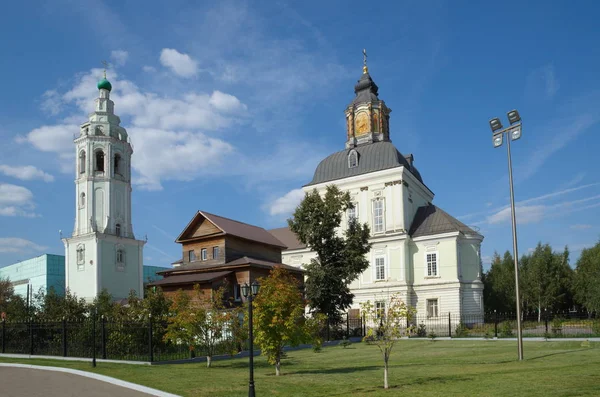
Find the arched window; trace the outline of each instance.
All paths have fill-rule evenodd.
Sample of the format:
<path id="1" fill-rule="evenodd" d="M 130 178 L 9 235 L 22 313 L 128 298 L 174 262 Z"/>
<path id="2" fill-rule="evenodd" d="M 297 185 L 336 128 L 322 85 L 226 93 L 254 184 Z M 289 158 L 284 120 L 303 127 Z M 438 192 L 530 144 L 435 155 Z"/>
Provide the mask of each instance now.
<path id="1" fill-rule="evenodd" d="M 81 193 L 80 196 L 80 203 L 79 201 L 80 207 L 84 207 L 85 205 L 85 193 Z"/>
<path id="2" fill-rule="evenodd" d="M 354 168 L 358 166 L 358 153 L 354 149 L 350 151 L 348 155 L 348 167 L 350 168 Z"/>
<path id="3" fill-rule="evenodd" d="M 116 236 L 121 236 L 121 226 L 120 224 L 116 224 L 115 228 L 115 232 Z"/>
<path id="4" fill-rule="evenodd" d="M 124 263 L 124 251 L 121 249 L 119 249 L 118 248 L 116 257 L 117 263 Z"/>
<path id="5" fill-rule="evenodd" d="M 114 174 L 121 174 L 121 157 L 119 154 L 115 154 L 114 159 Z"/>
<path id="6" fill-rule="evenodd" d="M 77 247 L 77 252 L 76 250 L 77 256 L 77 264 L 78 270 L 84 270 L 85 256 L 85 249 L 83 245 L 81 245 Z"/>
<path id="7" fill-rule="evenodd" d="M 102 150 L 98 150 L 95 154 L 96 160 L 96 166 L 95 170 L 100 172 L 104 172 L 104 153 Z"/>
<path id="8" fill-rule="evenodd" d="M 79 157 L 79 173 L 81 174 L 85 173 L 86 169 L 86 155 L 85 151 L 81 151 Z"/>

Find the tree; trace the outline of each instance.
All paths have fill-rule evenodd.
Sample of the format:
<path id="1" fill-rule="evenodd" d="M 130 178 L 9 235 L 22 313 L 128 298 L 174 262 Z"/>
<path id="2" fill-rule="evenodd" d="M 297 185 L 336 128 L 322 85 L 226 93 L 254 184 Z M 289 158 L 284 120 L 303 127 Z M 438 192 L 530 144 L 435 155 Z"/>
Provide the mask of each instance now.
<path id="1" fill-rule="evenodd" d="M 276 375 L 279 376 L 281 361 L 285 356 L 283 349 L 286 345 L 293 346 L 310 342 L 313 323 L 305 318 L 305 304 L 299 282 L 295 277 L 282 268 L 276 267 L 271 272 L 269 276 L 260 280 L 261 288 L 253 303 L 254 314 L 253 323 L 256 330 L 255 341 L 271 365 L 275 365 Z"/>
<path id="2" fill-rule="evenodd" d="M 0 313 L 4 313 L 8 319 L 20 321 L 28 319 L 27 305 L 24 299 L 20 296 L 14 293 L 14 289 L 9 279 L 8 278 L 4 279 L 0 278 Z"/>
<path id="3" fill-rule="evenodd" d="M 238 321 L 240 311 L 236 309 L 227 309 L 224 300 L 225 289 L 223 287 L 205 294 L 197 284 L 192 295 L 180 290 L 177 294 L 171 306 L 171 311 L 173 315 L 169 317 L 165 339 L 185 343 L 192 349 L 198 346 L 203 348 L 206 352 L 207 367 L 211 368 L 212 358 L 216 353 L 220 343 L 235 336 L 230 331 L 234 322 Z"/>
<path id="4" fill-rule="evenodd" d="M 513 258 L 510 252 L 506 251 L 502 259 L 498 253 L 494 253 L 490 269 L 484 276 L 484 305 L 489 310 L 496 310 L 501 313 L 504 312 L 511 312 L 515 311 L 515 286 L 514 265 Z"/>
<path id="5" fill-rule="evenodd" d="M 382 354 L 384 362 L 384 388 L 389 389 L 388 378 L 388 369 L 389 359 L 393 348 L 398 339 L 402 337 L 404 332 L 401 325 L 412 319 L 415 313 L 415 309 L 405 304 L 397 293 L 390 297 L 385 311 L 375 307 L 370 301 L 361 304 L 361 310 L 365 317 L 366 323 L 377 324 L 374 328 L 369 328 L 364 339 L 367 343 L 375 345 L 378 347 Z"/>
<path id="6" fill-rule="evenodd" d="M 569 252 L 567 247 L 563 253 L 555 253 L 548 244 L 543 245 L 539 242 L 534 251 L 529 255 L 525 256 L 521 259 L 522 289 L 523 300 L 524 306 L 531 305 L 538 313 L 538 321 L 541 321 L 541 314 L 543 310 L 557 310 L 566 308 L 569 304 L 569 292 L 572 271 L 569 266 L 568 261 Z"/>
<path id="7" fill-rule="evenodd" d="M 574 285 L 575 297 L 578 303 L 582 304 L 590 312 L 600 313 L 600 241 L 593 247 L 582 251 L 581 255 L 576 264 L 576 268 L 574 274 Z"/>
<path id="8" fill-rule="evenodd" d="M 370 251 L 371 245 L 368 241 L 370 233 L 367 223 L 362 225 L 354 218 L 350 219 L 346 230 L 341 231 L 340 227 L 343 213 L 353 206 L 348 192 L 341 192 L 334 184 L 326 187 L 325 196 L 321 196 L 316 189 L 307 194 L 295 211 L 292 219 L 288 220 L 289 227 L 297 236 L 299 240 L 317 253 L 317 258 L 305 265 L 306 275 L 305 293 L 312 311 L 325 314 L 334 322 L 340 320 L 340 312 L 351 306 L 353 296 L 348 285 L 370 266 L 365 256 Z"/>
<path id="9" fill-rule="evenodd" d="M 43 289 L 39 290 L 35 297 L 36 314 L 38 318 L 48 321 L 59 321 L 64 318 L 68 320 L 83 320 L 86 316 L 87 306 L 83 298 L 78 298 L 67 290 L 64 297 L 57 294 L 54 288 L 49 288 L 47 292 Z"/>

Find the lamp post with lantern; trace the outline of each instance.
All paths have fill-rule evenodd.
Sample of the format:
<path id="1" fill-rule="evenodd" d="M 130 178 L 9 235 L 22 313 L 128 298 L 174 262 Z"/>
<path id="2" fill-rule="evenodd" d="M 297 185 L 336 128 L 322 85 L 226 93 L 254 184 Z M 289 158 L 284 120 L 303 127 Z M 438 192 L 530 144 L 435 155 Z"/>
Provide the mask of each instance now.
<path id="1" fill-rule="evenodd" d="M 251 285 L 245 284 L 241 286 L 242 294 L 248 301 L 249 344 L 249 388 L 248 397 L 255 397 L 254 375 L 253 352 L 253 326 L 252 309 L 253 311 L 252 303 L 253 299 L 258 293 L 260 286 L 255 280 Z"/>

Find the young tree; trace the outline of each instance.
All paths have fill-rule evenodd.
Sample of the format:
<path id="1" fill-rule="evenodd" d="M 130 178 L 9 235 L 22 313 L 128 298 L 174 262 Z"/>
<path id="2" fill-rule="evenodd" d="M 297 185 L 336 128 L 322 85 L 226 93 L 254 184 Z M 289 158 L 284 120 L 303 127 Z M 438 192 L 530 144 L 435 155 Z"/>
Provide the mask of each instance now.
<path id="1" fill-rule="evenodd" d="M 280 267 L 276 267 L 271 272 L 269 276 L 261 279 L 259 293 L 253 301 L 253 323 L 255 330 L 255 341 L 271 365 L 275 365 L 276 375 L 279 376 L 281 361 L 285 356 L 283 349 L 285 345 L 296 346 L 302 343 L 307 343 L 311 340 L 312 323 L 304 317 L 305 305 L 299 281 L 288 272 Z"/>
<path id="2" fill-rule="evenodd" d="M 384 311 L 378 309 L 369 301 L 361 304 L 361 310 L 365 317 L 366 323 L 376 324 L 375 328 L 369 328 L 364 339 L 367 343 L 375 345 L 379 348 L 382 354 L 384 362 L 384 388 L 389 389 L 388 378 L 388 369 L 389 359 L 393 348 L 397 340 L 403 336 L 402 324 L 405 324 L 412 319 L 415 313 L 415 309 L 406 305 L 400 298 L 399 294 L 394 294 L 390 298 Z"/>
<path id="3" fill-rule="evenodd" d="M 238 320 L 239 309 L 227 309 L 224 300 L 225 289 L 221 288 L 211 293 L 204 293 L 196 284 L 193 295 L 194 299 L 188 294 L 180 290 L 173 301 L 171 308 L 173 315 L 169 317 L 165 339 L 183 342 L 192 348 L 199 346 L 206 350 L 207 367 L 211 368 L 212 358 L 216 353 L 219 344 L 225 340 L 233 337 L 229 331 L 233 322 Z"/>
<path id="4" fill-rule="evenodd" d="M 490 270 L 484 275 L 484 304 L 487 310 L 496 310 L 499 312 L 515 312 L 515 287 L 514 264 L 512 255 L 507 251 L 501 259 L 498 253 L 494 253 Z"/>
<path id="5" fill-rule="evenodd" d="M 22 321 L 28 319 L 28 314 L 27 305 L 24 299 L 20 296 L 14 293 L 14 290 L 10 281 L 8 278 L 4 279 L 0 278 L 0 313 L 5 313 L 7 319 Z"/>
<path id="6" fill-rule="evenodd" d="M 583 250 L 580 257 L 577 262 L 574 277 L 574 283 L 575 297 L 578 303 L 582 304 L 589 312 L 593 312 L 600 313 L 600 241 L 594 247 Z"/>
<path id="7" fill-rule="evenodd" d="M 306 275 L 305 293 L 312 311 L 325 314 L 333 321 L 339 320 L 340 312 L 348 308 L 352 304 L 353 296 L 348 285 L 369 267 L 369 263 L 365 255 L 370 251 L 371 245 L 368 241 L 370 232 L 367 224 L 362 225 L 354 219 L 349 219 L 347 230 L 341 231 L 340 227 L 343 213 L 353 206 L 348 192 L 342 192 L 334 185 L 329 185 L 323 197 L 315 190 L 306 194 L 304 199 L 294 212 L 293 218 L 288 220 L 289 227 L 297 235 L 299 240 L 317 253 L 317 258 L 305 265 Z"/>

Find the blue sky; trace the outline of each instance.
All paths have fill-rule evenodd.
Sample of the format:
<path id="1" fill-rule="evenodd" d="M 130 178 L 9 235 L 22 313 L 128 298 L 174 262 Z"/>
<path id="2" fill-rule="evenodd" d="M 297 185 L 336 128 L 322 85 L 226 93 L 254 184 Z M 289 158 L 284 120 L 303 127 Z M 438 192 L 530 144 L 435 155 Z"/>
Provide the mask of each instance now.
<path id="1" fill-rule="evenodd" d="M 569 244 L 575 260 L 582 248 L 593 245 L 600 236 L 600 182 L 596 157 L 600 144 L 600 31 L 596 21 L 600 6 L 594 2 L 499 2 L 437 1 L 379 2 L 327 1 L 120 2 L 59 0 L 51 2 L 10 2 L 3 8 L 0 73 L 4 95 L 0 99 L 0 267 L 43 253 L 64 253 L 58 230 L 70 235 L 74 221 L 74 149 L 72 138 L 92 107 L 103 58 L 113 63 L 107 74 L 112 83 L 116 111 L 133 140 L 133 225 L 137 238 L 149 237 L 144 253 L 146 265 L 167 265 L 182 254 L 174 240 L 198 209 L 269 228 L 283 226 L 298 198 L 297 189 L 309 181 L 319 160 L 343 147 L 345 139 L 344 109 L 354 96 L 353 87 L 361 72 L 363 47 L 369 54 L 369 72 L 380 88 L 380 96 L 391 109 L 391 139 L 403 154 L 412 153 L 425 182 L 436 194 L 434 203 L 486 235 L 482 250 L 486 263 L 495 250 L 502 252 L 511 248 L 506 149 L 493 149 L 487 121 L 517 107 L 524 120 L 523 138 L 512 145 L 520 252 L 526 252 L 541 241 L 559 249 Z"/>

